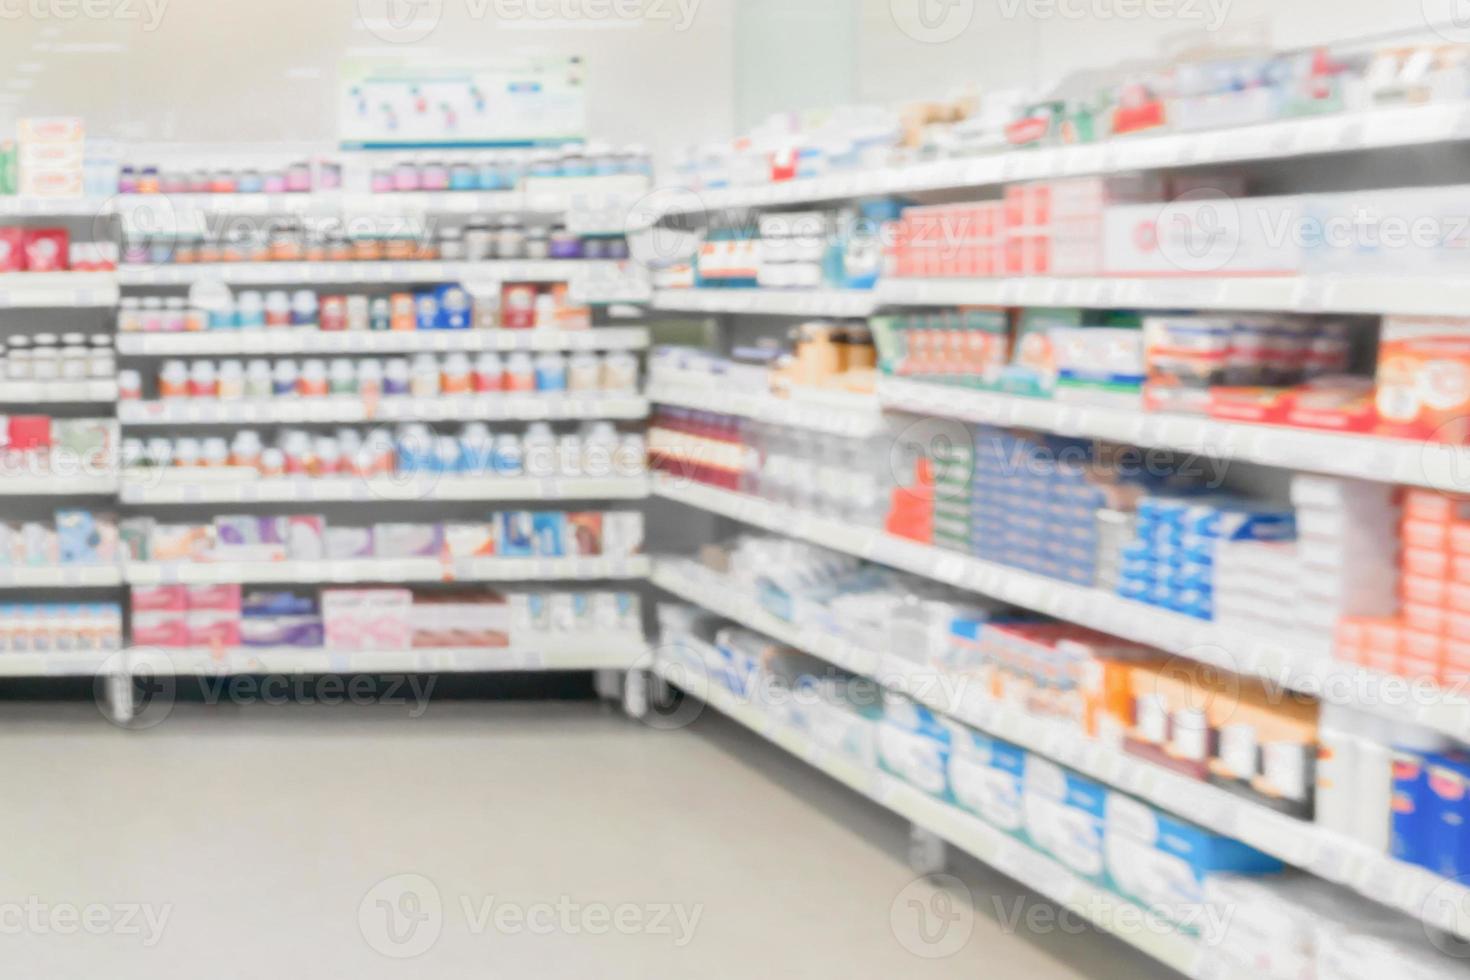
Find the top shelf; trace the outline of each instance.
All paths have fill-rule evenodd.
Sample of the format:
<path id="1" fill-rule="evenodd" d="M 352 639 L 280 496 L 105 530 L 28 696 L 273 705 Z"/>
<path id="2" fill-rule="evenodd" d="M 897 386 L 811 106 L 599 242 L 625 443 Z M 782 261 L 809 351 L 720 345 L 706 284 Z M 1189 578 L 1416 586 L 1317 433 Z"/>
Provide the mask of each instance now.
<path id="1" fill-rule="evenodd" d="M 690 213 L 722 209 L 773 207 L 874 196 L 979 187 L 1018 181 L 1236 162 L 1283 159 L 1470 140 L 1470 103 L 1452 103 L 1365 111 L 1281 121 L 1211 131 L 1117 138 L 1097 143 L 1057 148 L 1019 150 L 985 156 L 940 160 L 866 172 L 848 173 L 763 185 L 692 191 L 669 198 L 666 213 Z"/>

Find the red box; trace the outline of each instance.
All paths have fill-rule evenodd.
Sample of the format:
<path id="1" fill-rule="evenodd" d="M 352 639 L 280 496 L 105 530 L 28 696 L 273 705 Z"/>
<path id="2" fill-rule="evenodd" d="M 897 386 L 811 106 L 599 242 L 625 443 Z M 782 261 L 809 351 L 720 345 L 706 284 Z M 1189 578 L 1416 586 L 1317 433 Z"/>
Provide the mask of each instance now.
<path id="1" fill-rule="evenodd" d="M 51 432 L 51 419 L 47 416 L 29 416 L 19 415 L 10 417 L 8 423 L 8 449 L 19 451 L 48 448 L 52 445 Z"/>
<path id="2" fill-rule="evenodd" d="M 24 229 L 17 227 L 0 227 L 0 272 L 14 272 L 23 271 L 25 267 L 24 242 Z"/>
<path id="3" fill-rule="evenodd" d="M 134 586 L 131 590 L 131 605 L 133 613 L 160 612 L 171 611 L 182 612 L 187 609 L 187 596 L 186 587 L 178 585 L 164 585 L 160 586 Z"/>
<path id="4" fill-rule="evenodd" d="M 186 594 L 186 608 L 192 611 L 228 611 L 238 612 L 242 606 L 242 587 L 238 584 L 191 585 L 184 587 Z"/>
<path id="5" fill-rule="evenodd" d="M 70 242 L 68 230 L 55 228 L 25 229 L 23 243 L 26 272 L 48 272 L 65 271 L 68 267 Z"/>

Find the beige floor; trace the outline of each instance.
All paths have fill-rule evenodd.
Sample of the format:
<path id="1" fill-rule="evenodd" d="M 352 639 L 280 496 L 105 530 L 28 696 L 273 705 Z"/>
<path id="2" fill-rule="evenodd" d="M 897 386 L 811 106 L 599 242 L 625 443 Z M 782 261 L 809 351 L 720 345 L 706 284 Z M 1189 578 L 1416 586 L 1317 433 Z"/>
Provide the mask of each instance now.
<path id="1" fill-rule="evenodd" d="M 0 973 L 7 977 L 208 978 L 705 978 L 1150 978 L 1170 975 L 1111 939 L 1094 933 L 1012 934 L 998 926 L 994 910 L 1032 901 L 1008 881 L 971 863 L 956 869 L 976 896 L 969 940 L 948 958 L 927 959 L 902 919 L 911 898 L 940 909 L 903 863 L 905 829 L 901 822 L 725 720 L 707 717 L 687 731 L 657 733 L 596 705 L 434 704 L 416 721 L 402 709 L 334 707 L 176 708 L 169 720 L 148 732 L 122 733 L 102 722 L 91 705 L 0 706 L 0 769 L 6 781 L 0 812 Z"/>

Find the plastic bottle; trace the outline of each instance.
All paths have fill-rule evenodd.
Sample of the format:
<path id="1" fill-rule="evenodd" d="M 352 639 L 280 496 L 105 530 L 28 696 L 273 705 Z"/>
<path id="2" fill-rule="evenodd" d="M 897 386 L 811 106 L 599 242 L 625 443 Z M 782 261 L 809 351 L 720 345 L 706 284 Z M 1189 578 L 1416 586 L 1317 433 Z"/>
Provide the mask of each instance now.
<path id="1" fill-rule="evenodd" d="M 564 392 L 568 387 L 568 369 L 566 356 L 557 352 L 545 352 L 536 357 L 535 362 L 536 390 L 548 392 Z"/>
<path id="2" fill-rule="evenodd" d="M 638 379 L 638 359 L 628 352 L 611 352 L 602 361 L 602 387 L 606 392 L 629 393 L 637 389 Z"/>
<path id="3" fill-rule="evenodd" d="M 438 363 L 433 355 L 421 354 L 413 358 L 410 385 L 410 392 L 415 398 L 434 397 L 439 394 L 441 377 Z"/>
<path id="4" fill-rule="evenodd" d="M 386 397 L 404 396 L 410 393 L 411 385 L 410 379 L 411 375 L 409 363 L 406 359 L 396 358 L 386 361 L 383 378 L 383 392 Z"/>
<path id="5" fill-rule="evenodd" d="M 124 369 L 117 372 L 118 399 L 124 401 L 139 400 L 142 396 L 142 384 L 140 372 L 132 369 Z"/>
<path id="6" fill-rule="evenodd" d="M 231 466 L 251 468 L 259 468 L 261 464 L 262 446 L 258 433 L 254 430 L 245 429 L 238 432 L 231 443 L 229 461 Z"/>
<path id="7" fill-rule="evenodd" d="M 568 390 L 576 392 L 596 392 L 601 386 L 601 364 L 596 354 L 589 352 L 579 352 L 570 356 L 568 371 Z"/>
<path id="8" fill-rule="evenodd" d="M 525 470 L 525 449 L 522 438 L 513 433 L 503 433 L 495 438 L 493 463 L 495 471 L 500 476 L 522 476 Z"/>
<path id="9" fill-rule="evenodd" d="M 277 290 L 269 292 L 265 297 L 264 306 L 265 325 L 270 328 L 285 327 L 291 325 L 292 319 L 292 307 L 290 298 L 286 292 Z"/>
<path id="10" fill-rule="evenodd" d="M 219 393 L 216 367 L 213 362 L 205 360 L 192 362 L 189 370 L 188 391 L 189 396 L 193 398 L 217 398 Z"/>
<path id="11" fill-rule="evenodd" d="M 557 439 L 548 423 L 537 422 L 530 425 L 522 441 L 524 456 L 524 467 L 526 475 L 539 478 L 547 478 L 555 475 L 557 471 L 557 462 L 556 457 Z"/>
<path id="12" fill-rule="evenodd" d="M 221 437 L 209 437 L 203 441 L 201 453 L 201 464 L 206 467 L 222 468 L 228 465 L 230 455 L 228 445 L 225 439 Z"/>
<path id="13" fill-rule="evenodd" d="M 290 323 L 294 326 L 311 326 L 317 324 L 319 307 L 317 294 L 310 290 L 303 289 L 295 292 L 292 296 L 290 310 Z"/>
<path id="14" fill-rule="evenodd" d="M 377 332 L 385 332 L 391 330 L 392 320 L 391 304 L 387 297 L 377 297 L 371 300 L 369 310 L 369 330 Z"/>
<path id="15" fill-rule="evenodd" d="M 357 393 L 364 401 L 375 401 L 384 395 L 384 379 L 382 362 L 374 359 L 368 359 L 358 363 L 356 375 Z"/>
<path id="16" fill-rule="evenodd" d="M 317 397 L 326 396 L 330 391 L 327 370 L 325 362 L 319 359 L 310 359 L 303 363 L 297 386 L 298 393 L 305 397 Z"/>
<path id="17" fill-rule="evenodd" d="M 264 327 L 266 323 L 265 300 L 263 295 L 257 291 L 244 291 L 238 294 L 236 302 L 236 319 L 239 326 L 243 328 L 253 328 Z"/>
<path id="18" fill-rule="evenodd" d="M 505 359 L 505 390 L 512 392 L 525 392 L 534 391 L 536 387 L 536 375 L 535 366 L 532 356 L 525 352 L 514 352 Z"/>
<path id="19" fill-rule="evenodd" d="M 173 449 L 173 461 L 175 466 L 182 467 L 193 467 L 199 465 L 201 457 L 201 449 L 198 439 L 191 437 L 182 437 L 175 442 Z"/>
<path id="20" fill-rule="evenodd" d="M 332 361 L 329 372 L 329 392 L 333 395 L 353 395 L 358 394 L 359 390 L 357 370 L 351 360 L 339 360 Z"/>
<path id="21" fill-rule="evenodd" d="M 272 394 L 277 397 L 286 397 L 297 393 L 299 373 L 296 361 L 284 360 L 275 363 L 272 375 Z"/>
<path id="22" fill-rule="evenodd" d="M 245 397 L 251 399 L 269 399 L 273 393 L 271 365 L 267 360 L 256 359 L 249 362 L 246 367 L 245 378 Z"/>
<path id="23" fill-rule="evenodd" d="M 494 392 L 504 390 L 505 386 L 505 369 L 501 356 L 495 352 L 481 352 L 476 359 L 473 372 L 473 390 L 478 393 Z"/>
<path id="24" fill-rule="evenodd" d="M 217 390 L 218 397 L 222 400 L 238 400 L 245 397 L 245 371 L 243 363 L 238 360 L 224 360 L 219 366 Z"/>

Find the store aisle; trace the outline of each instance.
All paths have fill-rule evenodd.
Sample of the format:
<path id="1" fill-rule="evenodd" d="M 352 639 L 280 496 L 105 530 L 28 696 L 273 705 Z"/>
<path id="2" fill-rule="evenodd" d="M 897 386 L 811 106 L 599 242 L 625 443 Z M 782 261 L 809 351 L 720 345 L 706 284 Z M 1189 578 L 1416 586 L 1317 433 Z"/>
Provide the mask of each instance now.
<path id="1" fill-rule="evenodd" d="M 9 846 L 0 868 L 0 939 L 7 976 L 103 975 L 117 980 L 195 977 L 436 978 L 862 977 L 1163 977 L 1168 973 L 1113 940 L 1068 925 L 1041 936 L 1009 934 L 999 923 L 1018 915 L 1023 927 L 1033 901 L 1001 877 L 967 861 L 957 871 L 976 895 L 975 914 L 929 893 L 902 862 L 906 830 L 900 822 L 745 731 L 708 713 L 691 730 L 659 733 L 591 704 L 433 704 L 416 720 L 400 708 L 179 708 L 148 733 L 122 733 L 101 722 L 91 705 L 7 705 L 0 721 L 0 766 L 9 777 L 0 833 Z M 955 945 L 969 927 L 969 942 L 953 956 L 931 960 L 915 955 Z M 926 916 L 931 946 L 919 934 L 919 908 Z"/>

